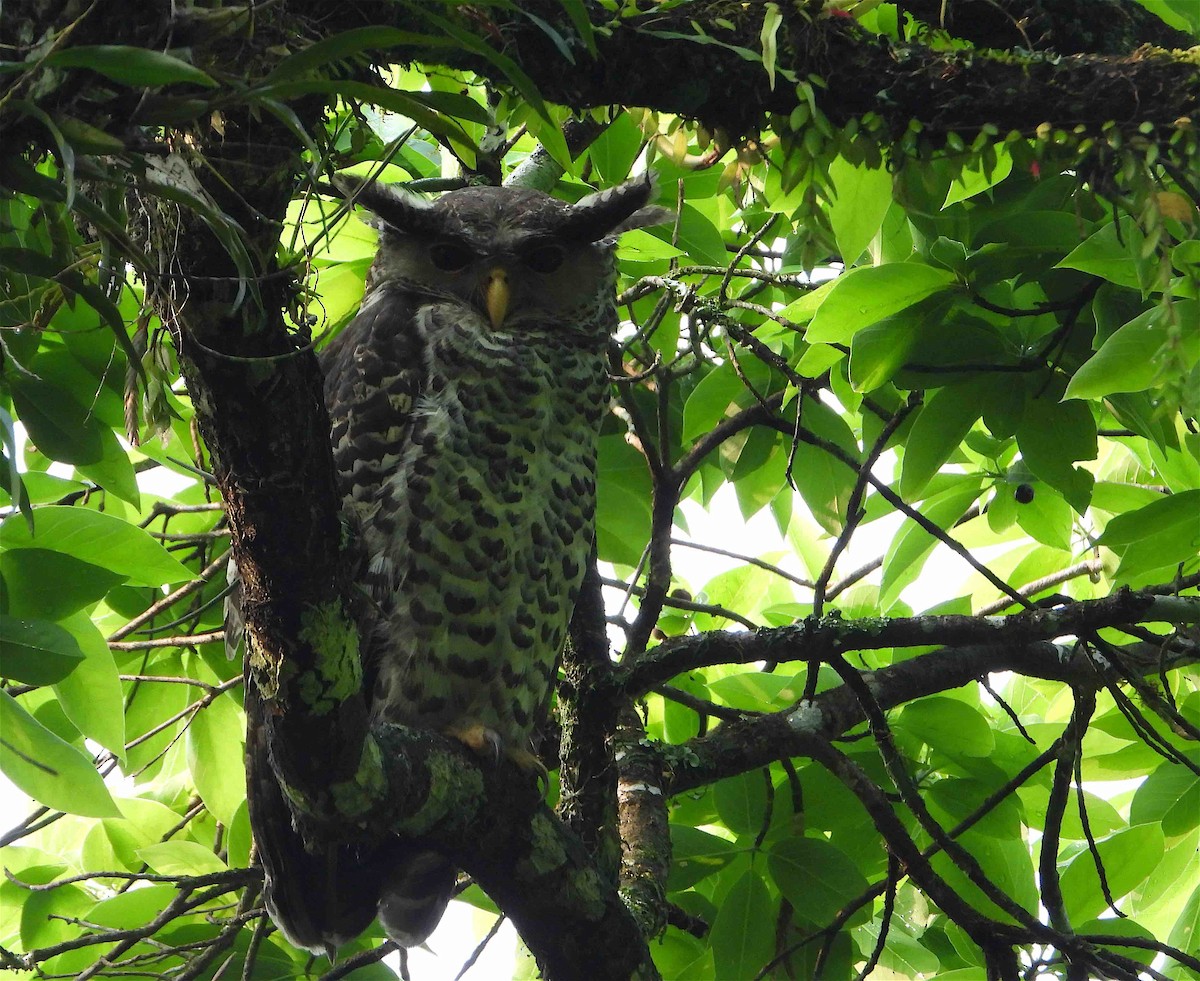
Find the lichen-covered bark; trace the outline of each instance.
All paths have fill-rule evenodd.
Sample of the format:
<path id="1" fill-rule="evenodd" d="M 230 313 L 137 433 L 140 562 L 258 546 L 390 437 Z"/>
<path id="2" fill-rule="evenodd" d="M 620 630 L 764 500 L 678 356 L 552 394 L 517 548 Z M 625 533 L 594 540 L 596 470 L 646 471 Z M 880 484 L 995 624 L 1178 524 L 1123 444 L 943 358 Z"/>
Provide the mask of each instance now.
<path id="1" fill-rule="evenodd" d="M 897 7 L 928 26 L 942 28 L 983 48 L 1021 48 L 1034 51 L 1052 51 L 1064 54 L 1128 55 L 1143 43 L 1165 48 L 1187 48 L 1196 43 L 1196 39 L 1170 27 L 1144 7 L 1126 0 L 948 0 L 896 0 Z"/>
<path id="2" fill-rule="evenodd" d="M 465 869 L 509 916 L 549 979 L 619 979 L 657 976 L 639 927 L 606 877 L 601 875 L 583 845 L 543 803 L 540 790 L 531 776 L 506 760 L 494 764 L 471 757 L 461 746 L 424 732 L 387 725 L 376 732 L 390 783 L 389 805 L 375 815 L 376 826 L 424 840 Z"/>

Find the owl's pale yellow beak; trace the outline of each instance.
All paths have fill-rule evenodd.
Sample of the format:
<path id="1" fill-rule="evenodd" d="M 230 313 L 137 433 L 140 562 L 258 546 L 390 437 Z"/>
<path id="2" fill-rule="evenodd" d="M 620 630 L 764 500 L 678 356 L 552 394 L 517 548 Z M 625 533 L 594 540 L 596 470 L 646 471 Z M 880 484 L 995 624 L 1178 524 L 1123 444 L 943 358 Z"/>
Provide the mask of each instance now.
<path id="1" fill-rule="evenodd" d="M 509 306 L 511 293 L 505 268 L 496 267 L 489 272 L 485 289 L 485 305 L 491 323 L 494 329 L 499 329 L 506 315 Z"/>

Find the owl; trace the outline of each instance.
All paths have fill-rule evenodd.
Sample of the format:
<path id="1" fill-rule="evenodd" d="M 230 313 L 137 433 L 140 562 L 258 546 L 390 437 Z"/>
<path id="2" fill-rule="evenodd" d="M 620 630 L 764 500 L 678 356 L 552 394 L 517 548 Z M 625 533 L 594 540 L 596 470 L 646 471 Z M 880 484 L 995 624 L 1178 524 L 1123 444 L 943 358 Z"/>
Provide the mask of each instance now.
<path id="1" fill-rule="evenodd" d="M 598 434 L 607 396 L 606 347 L 616 329 L 614 243 L 620 232 L 662 221 L 669 214 L 651 204 L 652 183 L 643 177 L 568 204 L 532 189 L 469 186 L 431 202 L 397 188 L 372 183 L 355 189 L 356 199 L 373 213 L 381 238 L 361 312 L 323 351 L 324 388 L 343 514 L 359 566 L 359 622 L 365 693 L 371 719 L 448 733 L 488 756 L 501 753 L 532 766 L 531 734 L 543 714 L 594 534 L 595 475 Z M 271 766 L 270 716 L 253 684 L 246 684 L 249 815 L 265 876 L 264 899 L 272 919 L 294 945 L 316 951 L 336 949 L 378 918 L 387 935 L 406 947 L 419 944 L 436 926 L 452 893 L 457 872 L 445 857 L 408 842 L 315 841 L 297 831 Z"/>

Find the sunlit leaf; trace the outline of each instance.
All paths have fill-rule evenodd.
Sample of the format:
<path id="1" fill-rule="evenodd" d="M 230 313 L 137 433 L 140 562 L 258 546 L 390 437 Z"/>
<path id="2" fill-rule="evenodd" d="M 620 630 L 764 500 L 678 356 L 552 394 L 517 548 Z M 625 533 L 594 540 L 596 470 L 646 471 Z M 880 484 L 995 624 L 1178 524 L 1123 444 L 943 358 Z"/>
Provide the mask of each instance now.
<path id="1" fill-rule="evenodd" d="M 52 733 L 26 712 L 6 690 L 0 693 L 0 769 L 17 787 L 43 805 L 70 813 L 96 817 L 117 816 L 119 812 L 107 788 L 88 757 Z"/>

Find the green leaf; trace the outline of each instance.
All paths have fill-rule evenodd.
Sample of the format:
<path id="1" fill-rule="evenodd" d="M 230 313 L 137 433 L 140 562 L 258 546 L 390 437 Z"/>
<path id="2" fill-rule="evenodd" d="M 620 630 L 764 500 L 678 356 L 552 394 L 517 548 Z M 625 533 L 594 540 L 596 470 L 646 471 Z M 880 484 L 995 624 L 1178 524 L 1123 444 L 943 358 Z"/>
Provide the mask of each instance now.
<path id="1" fill-rule="evenodd" d="M 208 810 L 219 821 L 228 826 L 246 795 L 242 734 L 245 728 L 244 719 L 234 699 L 227 695 L 222 695 L 196 713 L 187 728 L 187 753 L 188 763 L 196 789 Z"/>
<path id="2" fill-rule="evenodd" d="M 85 919 L 100 926 L 115 929 L 128 929 L 141 926 L 153 920 L 178 894 L 178 890 L 171 884 L 149 884 L 137 889 L 133 889 L 97 903 L 89 912 Z"/>
<path id="3" fill-rule="evenodd" d="M 1175 837 L 1183 834 L 1200 824 L 1200 779 L 1193 772 L 1178 764 L 1164 762 L 1138 787 L 1130 807 L 1130 824 L 1159 822 L 1166 837 Z"/>
<path id="4" fill-rule="evenodd" d="M 1168 944 L 1178 949 L 1189 951 L 1194 951 L 1198 940 L 1200 940 L 1200 884 L 1193 889 L 1186 902 L 1168 937 Z"/>
<path id="5" fill-rule="evenodd" d="M 849 343 L 858 330 L 880 321 L 928 297 L 951 288 L 955 281 L 954 273 L 915 262 L 905 262 L 853 269 L 834 280 L 832 287 L 819 306 L 805 336 L 810 343 Z"/>
<path id="6" fill-rule="evenodd" d="M 642 133 L 628 112 L 621 112 L 588 149 L 589 158 L 605 182 L 616 183 L 626 178 L 641 151 Z"/>
<path id="7" fill-rule="evenodd" d="M 1178 534 L 1188 540 L 1194 539 L 1200 532 L 1200 490 L 1190 490 L 1175 494 L 1161 496 L 1150 504 L 1116 516 L 1109 521 L 1097 544 L 1113 547 L 1133 544 L 1162 533 Z"/>
<path id="8" fill-rule="evenodd" d="M 849 502 L 856 480 L 856 473 L 844 462 L 817 446 L 802 441 L 796 446 L 793 475 L 797 488 L 816 521 L 833 536 L 839 533 L 846 519 Z M 862 457 L 857 442 L 849 426 L 835 410 L 821 402 L 805 397 L 801 425 L 816 435 L 841 448 L 850 459 L 856 462 Z"/>
<path id="9" fill-rule="evenodd" d="M 140 87 L 152 87 L 176 83 L 189 83 L 212 88 L 218 87 L 216 81 L 192 64 L 160 51 L 141 47 L 110 45 L 81 46 L 62 48 L 46 57 L 45 64 L 61 67 L 89 69 L 123 84 Z"/>
<path id="10" fill-rule="evenodd" d="M 72 814 L 95 817 L 119 816 L 119 811 L 102 779 L 87 756 L 51 732 L 26 712 L 7 691 L 0 690 L 0 769 L 18 788 L 43 805 Z"/>
<path id="11" fill-rule="evenodd" d="M 1161 356 L 1168 344 L 1178 345 L 1176 354 L 1193 365 L 1200 355 L 1200 335 L 1195 331 L 1173 331 L 1168 322 L 1168 315 L 1162 306 L 1156 306 L 1123 326 L 1105 340 L 1098 351 L 1077 370 L 1067 386 L 1064 399 L 1096 399 L 1115 392 L 1138 392 L 1149 388 L 1159 380 L 1162 372 Z M 1200 323 L 1200 304 L 1192 299 L 1174 303 L 1169 316 L 1178 323 Z"/>
<path id="12" fill-rule="evenodd" d="M 116 663 L 103 635 L 87 614 L 78 613 L 63 620 L 61 624 L 71 635 L 84 655 L 83 661 L 66 677 L 55 684 L 54 691 L 65 714 L 84 736 L 94 740 L 123 761 L 125 757 L 125 719 L 122 688 Z"/>
<path id="13" fill-rule="evenodd" d="M 739 407 L 737 399 L 746 394 L 745 386 L 738 377 L 731 364 L 725 363 L 709 371 L 693 389 L 684 406 L 682 438 L 685 443 L 691 442 L 706 434 L 725 418 L 736 413 Z"/>
<path id="14" fill-rule="evenodd" d="M 712 948 L 718 978 L 736 979 L 754 977 L 773 955 L 774 905 L 760 875 L 752 870 L 747 870 L 734 884 L 721 904 L 708 938 Z"/>
<path id="15" fill-rule="evenodd" d="M 599 57 L 594 35 L 593 27 L 590 21 L 588 11 L 582 0 L 559 0 L 560 4 L 569 17 L 590 55 L 594 58 Z"/>
<path id="16" fill-rule="evenodd" d="M 912 734 L 931 748 L 951 758 L 963 756 L 980 758 L 989 756 L 996 746 L 990 724 L 978 710 L 957 699 L 945 696 L 929 696 L 907 704 L 895 723 L 896 728 Z"/>
<path id="17" fill-rule="evenodd" d="M 842 907 L 869 888 L 869 883 L 857 865 L 840 849 L 822 838 L 789 838 L 779 842 L 770 850 L 768 867 L 773 880 L 793 907 L 801 920 L 819 924 L 829 923 Z"/>
<path id="18" fill-rule="evenodd" d="M 931 534 L 914 522 L 906 522 L 901 531 L 891 542 L 884 560 L 880 597 L 880 609 L 886 614 L 898 598 L 901 591 L 919 575 L 922 560 L 938 541 Z M 979 497 L 979 481 L 975 478 L 965 477 L 955 481 L 953 485 L 927 499 L 918 510 L 926 518 L 941 529 L 950 528 Z"/>
<path id="19" fill-rule="evenodd" d="M 960 174 L 952 182 L 942 209 L 981 193 L 1003 181 L 1012 172 L 1013 162 L 1011 155 L 1003 146 L 994 148 L 994 159 L 990 167 L 986 166 L 982 158 L 963 168 Z"/>
<path id="20" fill-rule="evenodd" d="M 719 815 L 728 829 L 737 834 L 757 834 L 762 828 L 768 805 L 767 783 L 762 771 L 752 771 L 718 781 L 713 787 L 714 801 Z"/>
<path id="21" fill-rule="evenodd" d="M 1164 851 L 1163 829 L 1157 824 L 1142 824 L 1127 829 L 1097 843 L 1097 851 L 1105 869 L 1107 883 L 1114 901 L 1122 898 L 1146 878 L 1162 858 Z M 1092 853 L 1085 849 L 1070 861 L 1059 880 L 1065 905 L 1072 921 L 1080 921 L 1097 916 L 1107 907 L 1100 886 Z"/>
<path id="22" fill-rule="evenodd" d="M 1018 525 L 1037 541 L 1059 550 L 1070 552 L 1074 519 L 1074 511 L 1064 498 L 1049 487 L 1038 485 L 1033 500 L 1027 503 L 1013 503 Z"/>
<path id="23" fill-rule="evenodd" d="M 23 683 L 37 685 L 51 684 L 64 678 L 83 661 L 84 655 L 74 637 L 58 624 L 41 620 L 15 618 L 0 614 L 0 676 Z"/>
<path id="24" fill-rule="evenodd" d="M 847 266 L 859 258 L 879 231 L 892 200 L 893 177 L 884 167 L 870 168 L 852 164 L 839 155 L 829 164 L 829 176 L 834 188 L 835 196 L 829 210 L 829 218 L 842 259 Z"/>
<path id="25" fill-rule="evenodd" d="M 728 260 L 722 236 L 714 224 L 692 205 L 684 204 L 678 214 L 678 245 L 698 264 L 725 265 Z M 657 234 L 669 240 L 671 229 L 664 225 Z"/>
<path id="26" fill-rule="evenodd" d="M 138 849 L 137 856 L 155 871 L 161 874 L 187 876 L 202 875 L 226 871 L 228 867 L 212 850 L 196 842 L 181 840 L 160 842 Z"/>
<path id="27" fill-rule="evenodd" d="M 16 375 L 8 379 L 17 416 L 26 428 L 33 443 L 49 458 L 75 466 L 80 473 L 129 503 L 140 506 L 139 492 L 131 462 L 113 432 L 74 400 L 70 393 L 45 381 L 29 376 Z"/>
<path id="28" fill-rule="evenodd" d="M 189 580 L 193 575 L 145 531 L 113 515 L 80 507 L 52 506 L 37 509 L 36 535 L 31 535 L 20 516 L 9 516 L 0 526 L 0 539 L 6 549 L 39 548 L 61 552 L 121 576 L 134 585 L 156 586 Z"/>
<path id="29" fill-rule="evenodd" d="M 1122 222 L 1119 230 L 1117 222 L 1108 222 L 1059 262 L 1056 268 L 1070 268 L 1094 275 L 1120 285 L 1139 290 L 1143 286 L 1136 257 L 1140 252 L 1144 239 L 1135 222 Z"/>
<path id="30" fill-rule="evenodd" d="M 668 890 L 672 892 L 688 889 L 697 883 L 726 867 L 738 853 L 737 847 L 728 840 L 701 830 L 678 824 L 671 824 L 672 862 L 668 880 Z"/>
<path id="31" fill-rule="evenodd" d="M 1023 460 L 1037 477 L 1056 488 L 1078 513 L 1082 514 L 1089 504 L 1093 479 L 1089 472 L 1072 466 L 1073 461 L 1095 460 L 1098 452 L 1096 425 L 1088 405 L 1079 401 L 1059 402 L 1049 394 L 1026 401 L 1023 417 L 1015 432 Z"/>
<path id="32" fill-rule="evenodd" d="M 931 478 L 956 450 L 982 412 L 982 406 L 976 386 L 969 382 L 937 389 L 924 405 L 915 420 L 907 438 L 900 484 L 900 493 L 908 502 L 917 499 Z"/>
<path id="33" fill-rule="evenodd" d="M 123 576 L 63 553 L 39 548 L 17 548 L 10 550 L 0 549 L 0 599 L 9 614 L 26 618 L 57 621 L 100 600 L 115 586 L 123 581 Z M 0 525 L 0 544 L 7 544 L 4 525 Z"/>

